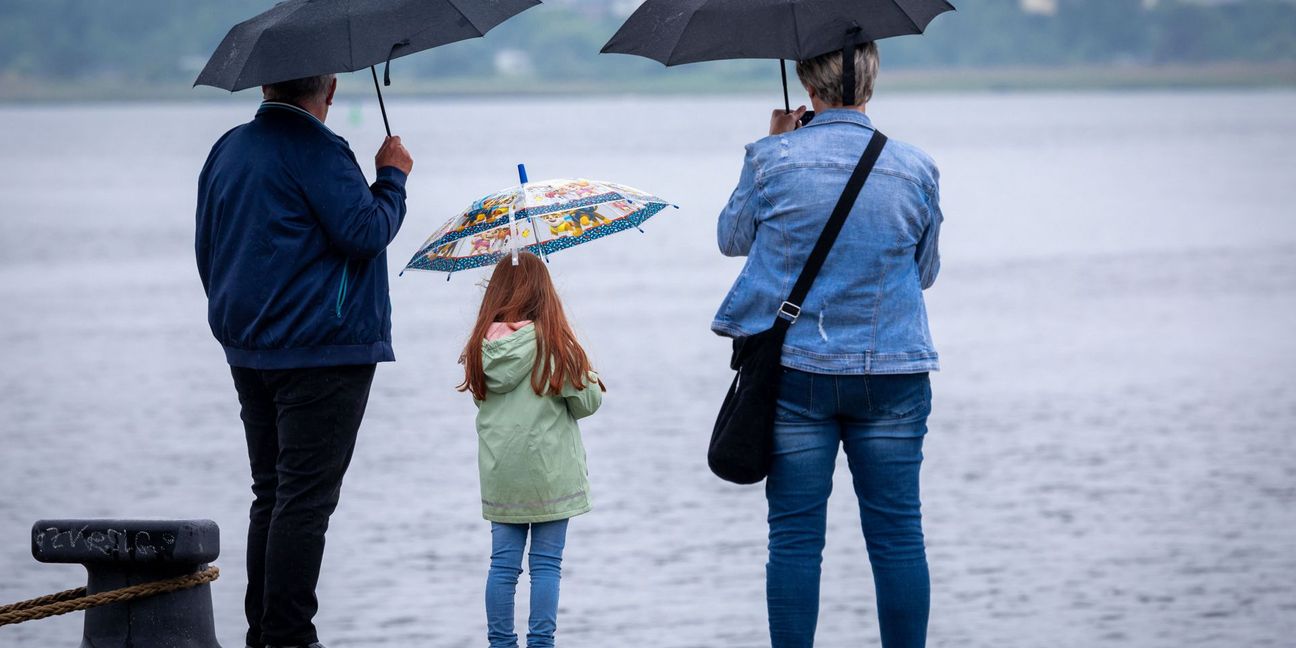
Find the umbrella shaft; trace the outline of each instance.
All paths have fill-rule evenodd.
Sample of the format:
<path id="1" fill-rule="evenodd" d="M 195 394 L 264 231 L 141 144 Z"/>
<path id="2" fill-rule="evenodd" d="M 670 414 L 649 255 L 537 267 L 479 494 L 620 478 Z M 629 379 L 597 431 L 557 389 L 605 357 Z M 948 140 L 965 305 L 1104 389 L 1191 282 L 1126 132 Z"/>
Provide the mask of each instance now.
<path id="1" fill-rule="evenodd" d="M 384 123 L 384 125 L 388 137 L 391 137 L 391 132 L 386 111 L 384 102 L 375 67 L 371 65 L 371 71 Z"/>
<path id="2" fill-rule="evenodd" d="M 779 63 L 780 68 L 785 105 L 785 114 L 790 113 L 791 112 L 790 107 L 787 76 L 786 63 L 785 59 L 780 59 Z"/>

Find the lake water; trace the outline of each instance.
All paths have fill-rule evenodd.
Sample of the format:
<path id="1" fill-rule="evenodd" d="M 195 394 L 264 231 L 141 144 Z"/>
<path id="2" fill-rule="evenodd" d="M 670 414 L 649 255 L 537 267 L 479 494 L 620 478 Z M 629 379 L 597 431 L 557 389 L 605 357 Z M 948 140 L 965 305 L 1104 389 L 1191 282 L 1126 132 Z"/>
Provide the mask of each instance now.
<path id="1" fill-rule="evenodd" d="M 944 371 L 937 375 L 923 486 L 933 590 L 931 645 L 956 647 L 1292 646 L 1296 625 L 1296 92 L 880 96 L 869 111 L 888 134 L 926 148 L 943 168 L 944 271 L 927 298 Z M 329 646 L 484 646 L 483 586 L 489 546 L 488 525 L 478 517 L 473 406 L 455 391 L 457 355 L 476 307 L 479 274 L 393 276 L 429 232 L 476 197 L 514 182 L 514 163 L 526 162 L 532 177 L 577 176 L 614 180 L 657 193 L 681 205 L 631 232 L 556 256 L 551 266 L 576 326 L 610 387 L 604 409 L 584 426 L 596 511 L 573 521 L 566 560 L 559 640 L 570 648 L 634 645 L 667 648 L 767 645 L 763 594 L 764 504 L 761 489 L 724 484 L 708 473 L 703 455 L 713 415 L 728 381 L 726 343 L 708 333 L 708 320 L 740 266 L 714 252 L 714 218 L 738 178 L 743 144 L 763 134 L 772 96 L 728 99 L 616 98 L 389 102 L 390 117 L 416 158 L 405 227 L 391 247 L 397 363 L 380 367 L 357 454 L 329 534 L 318 624 Z M 80 567 L 35 564 L 28 552 L 28 528 L 43 517 L 207 517 L 223 527 L 222 577 L 213 587 L 220 639 L 240 647 L 248 468 L 230 375 L 205 323 L 205 304 L 191 255 L 195 177 L 213 140 L 256 109 L 251 96 L 242 103 L 0 107 L 0 604 L 83 583 Z M 830 511 L 818 646 L 877 645 L 871 578 L 843 461 Z M 368 168 L 383 131 L 376 104 L 342 101 L 330 119 Z M 75 645 L 82 618 L 71 616 L 0 629 L 0 646 Z"/>

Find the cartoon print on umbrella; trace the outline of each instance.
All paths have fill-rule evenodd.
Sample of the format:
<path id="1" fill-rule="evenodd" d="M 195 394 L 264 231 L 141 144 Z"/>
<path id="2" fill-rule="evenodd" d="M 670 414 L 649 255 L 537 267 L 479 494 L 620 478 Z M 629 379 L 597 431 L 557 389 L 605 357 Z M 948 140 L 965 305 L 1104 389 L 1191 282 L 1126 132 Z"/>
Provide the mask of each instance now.
<path id="1" fill-rule="evenodd" d="M 452 218 L 420 247 L 405 269 L 453 272 L 493 264 L 505 255 L 518 251 L 528 251 L 546 258 L 551 254 L 631 228 L 635 228 L 669 205 L 665 200 L 630 187 L 614 183 L 581 179 L 559 179 L 531 183 L 524 183 L 477 200 L 460 214 Z"/>

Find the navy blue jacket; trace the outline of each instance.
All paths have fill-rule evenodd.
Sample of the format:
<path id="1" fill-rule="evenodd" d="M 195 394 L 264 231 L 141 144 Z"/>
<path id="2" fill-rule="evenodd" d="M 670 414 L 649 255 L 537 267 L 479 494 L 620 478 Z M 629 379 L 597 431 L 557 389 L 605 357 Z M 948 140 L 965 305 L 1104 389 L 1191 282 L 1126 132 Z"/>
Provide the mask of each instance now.
<path id="1" fill-rule="evenodd" d="M 208 319 L 214 336 L 224 347 L 229 365 L 257 369 L 283 369 L 373 363 L 392 360 L 389 288 L 385 249 L 396 235 L 405 215 L 405 173 L 390 166 L 378 170 L 376 183 L 369 187 L 347 142 L 306 111 L 287 104 L 265 102 L 252 121 L 230 130 L 214 145 L 199 178 L 195 242 L 198 270 L 208 297 Z"/>

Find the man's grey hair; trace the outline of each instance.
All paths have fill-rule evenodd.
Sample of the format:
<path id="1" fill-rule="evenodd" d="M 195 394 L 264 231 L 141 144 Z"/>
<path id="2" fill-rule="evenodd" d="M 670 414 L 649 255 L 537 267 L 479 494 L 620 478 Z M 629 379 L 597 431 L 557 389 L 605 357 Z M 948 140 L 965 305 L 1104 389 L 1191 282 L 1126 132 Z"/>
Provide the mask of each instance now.
<path id="1" fill-rule="evenodd" d="M 323 100 L 331 83 L 336 75 L 332 74 L 325 74 L 275 83 L 264 86 L 264 98 L 269 101 L 273 101 L 294 104 L 308 103 Z"/>
<path id="2" fill-rule="evenodd" d="M 830 105 L 842 105 L 842 51 L 838 50 L 810 59 L 796 62 L 796 72 L 803 85 L 814 90 L 820 100 Z M 878 50 L 875 43 L 869 42 L 855 48 L 855 72 L 856 80 L 855 97 L 858 102 L 865 103 L 871 100 L 875 82 L 879 72 L 880 63 Z"/>

